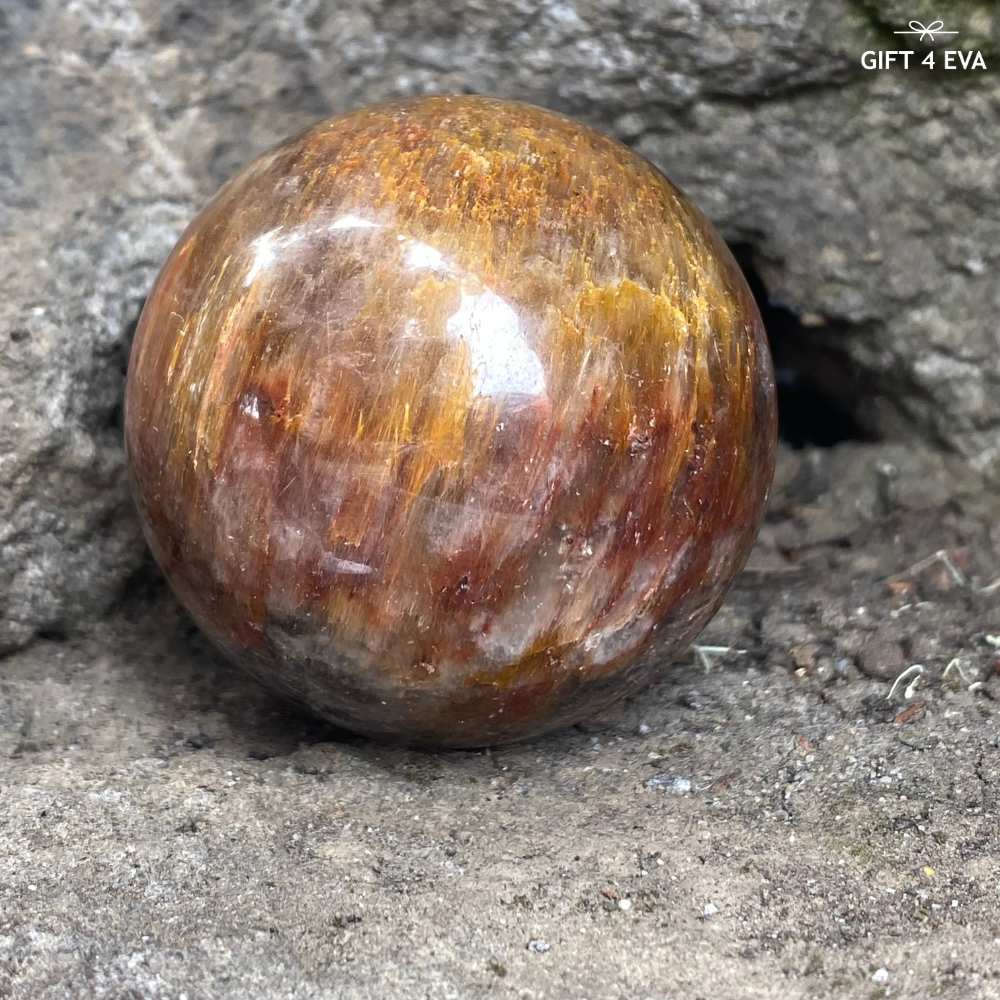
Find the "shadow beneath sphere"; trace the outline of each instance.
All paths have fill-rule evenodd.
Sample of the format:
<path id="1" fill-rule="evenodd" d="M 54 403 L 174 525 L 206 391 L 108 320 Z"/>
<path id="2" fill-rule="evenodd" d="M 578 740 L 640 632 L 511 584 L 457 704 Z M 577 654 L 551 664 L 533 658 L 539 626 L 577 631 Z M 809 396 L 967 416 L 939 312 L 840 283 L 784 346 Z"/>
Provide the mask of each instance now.
<path id="1" fill-rule="evenodd" d="M 149 560 L 133 581 L 115 616 L 109 622 L 109 653 L 120 666 L 125 684 L 134 686 L 136 710 L 146 713 L 142 729 L 158 734 L 157 752 L 168 756 L 205 751 L 232 761 L 272 761 L 321 778 L 343 769 L 346 756 L 355 767 L 371 768 L 421 786 L 444 779 L 459 782 L 501 776 L 509 766 L 538 773 L 592 754 L 595 745 L 614 740 L 624 751 L 633 743 L 637 752 L 642 748 L 645 733 L 684 721 L 686 697 L 695 669 L 678 663 L 665 668 L 662 679 L 639 695 L 575 726 L 527 741 L 493 748 L 439 750 L 375 741 L 334 726 L 265 685 L 224 658 L 203 635 L 172 594 L 155 565 Z"/>

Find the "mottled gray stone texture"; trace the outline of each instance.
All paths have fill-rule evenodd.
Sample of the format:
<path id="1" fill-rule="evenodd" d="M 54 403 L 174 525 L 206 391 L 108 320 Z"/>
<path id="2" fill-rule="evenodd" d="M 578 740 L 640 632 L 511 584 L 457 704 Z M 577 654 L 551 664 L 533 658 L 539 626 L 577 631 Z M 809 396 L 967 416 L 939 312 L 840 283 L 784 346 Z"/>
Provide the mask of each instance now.
<path id="1" fill-rule="evenodd" d="M 507 0 L 352 0 L 4 0 L 0 13 L 0 999 L 204 998 L 897 998 L 1000 998 L 1000 713 L 1000 281 L 1000 45 L 1000 10 L 973 0 Z M 448 90 L 520 98 L 570 113 L 611 132 L 651 158 L 703 206 L 766 290 L 782 358 L 842 406 L 868 441 L 782 452 L 772 508 L 749 566 L 701 642 L 730 651 L 686 655 L 652 691 L 607 717 L 547 740 L 499 751 L 435 755 L 374 746 L 308 720 L 211 655 L 149 565 L 127 494 L 119 427 L 130 333 L 157 270 L 186 222 L 224 179 L 262 149 L 318 119 L 371 101 Z M 940 18 L 960 34 L 944 44 L 984 50 L 989 72 L 862 71 L 863 50 L 914 46 L 893 31 Z"/>
<path id="2" fill-rule="evenodd" d="M 933 3 L 772 0 L 617 0 L 325 3 L 315 0 L 198 3 L 154 0 L 10 0 L 0 11 L 0 222 L 5 252 L 0 263 L 0 545 L 0 647 L 17 647 L 39 632 L 72 630 L 112 607 L 143 557 L 124 484 L 118 420 L 129 333 L 158 267 L 186 221 L 227 176 L 259 151 L 318 118 L 380 99 L 438 91 L 472 91 L 524 99 L 574 114 L 619 136 L 650 157 L 692 194 L 762 275 L 771 296 L 805 319 L 801 350 L 833 359 L 823 370 L 864 426 L 889 438 L 921 440 L 964 456 L 983 471 L 1000 467 L 1000 284 L 995 277 L 1000 234 L 996 197 L 1000 151 L 1000 76 L 996 73 L 864 72 L 859 59 L 864 49 L 901 44 L 891 29 L 938 16 Z M 948 4 L 957 44 L 982 47 L 993 62 L 996 21 L 992 3 Z"/>

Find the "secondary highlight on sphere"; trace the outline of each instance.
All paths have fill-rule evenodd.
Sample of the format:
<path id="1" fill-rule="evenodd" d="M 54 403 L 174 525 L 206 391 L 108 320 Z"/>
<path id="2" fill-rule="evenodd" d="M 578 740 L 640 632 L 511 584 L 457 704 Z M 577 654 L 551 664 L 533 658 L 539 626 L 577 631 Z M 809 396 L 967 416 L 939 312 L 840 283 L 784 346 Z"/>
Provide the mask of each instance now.
<path id="1" fill-rule="evenodd" d="M 178 596 L 203 630 L 234 661 L 343 728 L 385 739 L 437 746 L 482 746 L 522 739 L 581 720 L 659 677 L 714 613 L 754 541 L 773 471 L 776 430 L 773 373 L 760 317 L 737 264 L 701 213 L 652 165 L 617 142 L 565 117 L 530 106 L 476 97 L 438 97 L 372 107 L 318 125 L 261 156 L 222 188 L 180 239 L 160 275 L 137 329 L 128 376 L 124 430 L 134 492 L 151 549 Z"/>

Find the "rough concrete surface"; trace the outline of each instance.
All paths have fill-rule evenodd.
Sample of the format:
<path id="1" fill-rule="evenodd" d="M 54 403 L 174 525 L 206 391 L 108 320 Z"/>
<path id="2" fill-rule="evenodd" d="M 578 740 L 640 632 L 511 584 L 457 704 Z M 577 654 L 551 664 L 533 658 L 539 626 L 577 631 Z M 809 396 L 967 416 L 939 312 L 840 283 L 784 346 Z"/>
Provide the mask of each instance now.
<path id="1" fill-rule="evenodd" d="M 10 0 L 0 6 L 0 659 L 0 998 L 401 997 L 1000 997 L 1000 499 L 1000 384 L 997 179 L 1000 151 L 999 16 L 990 2 L 911 0 L 514 0 L 510 2 Z M 783 453 L 771 512 L 749 566 L 695 652 L 665 670 L 663 683 L 613 715 L 553 738 L 493 752 L 428 754 L 367 744 L 297 713 L 215 658 L 178 610 L 147 560 L 126 493 L 119 427 L 123 371 L 133 324 L 156 271 L 185 222 L 222 180 L 259 150 L 320 117 L 378 99 L 450 89 L 522 98 L 574 114 L 619 136 L 663 166 L 715 219 L 766 296 L 780 367 L 807 387 L 803 426 L 785 429 L 808 442 L 822 389 L 859 440 Z M 988 73 L 863 72 L 860 52 L 900 45 L 893 30 L 940 17 L 991 62 Z"/>
<path id="2" fill-rule="evenodd" d="M 909 448 L 846 445 L 783 455 L 771 516 L 747 570 L 701 642 L 744 652 L 694 654 L 664 671 L 664 682 L 615 714 L 555 737 L 493 752 L 422 753 L 349 738 L 295 712 L 213 656 L 153 577 L 87 638 L 38 642 L 3 662 L 0 700 L 0 998 L 138 997 L 478 997 L 621 998 L 1000 997 L 1000 771 L 1000 611 L 997 500 L 960 468 Z M 924 666 L 894 686 L 894 678 L 917 661 Z M 948 560 L 920 563 L 942 548 Z"/>

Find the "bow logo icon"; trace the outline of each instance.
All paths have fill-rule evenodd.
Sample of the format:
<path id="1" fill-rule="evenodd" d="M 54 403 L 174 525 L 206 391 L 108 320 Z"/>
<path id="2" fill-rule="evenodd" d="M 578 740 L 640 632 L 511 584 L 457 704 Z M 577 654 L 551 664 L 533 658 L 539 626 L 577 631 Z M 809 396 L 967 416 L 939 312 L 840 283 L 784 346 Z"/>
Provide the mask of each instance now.
<path id="1" fill-rule="evenodd" d="M 897 30 L 893 34 L 902 35 L 917 35 L 920 42 L 928 42 L 932 44 L 936 41 L 937 36 L 952 36 L 958 34 L 957 30 L 948 31 L 944 30 L 944 22 L 939 19 L 926 25 L 918 20 L 910 20 L 908 24 L 909 30 Z"/>

